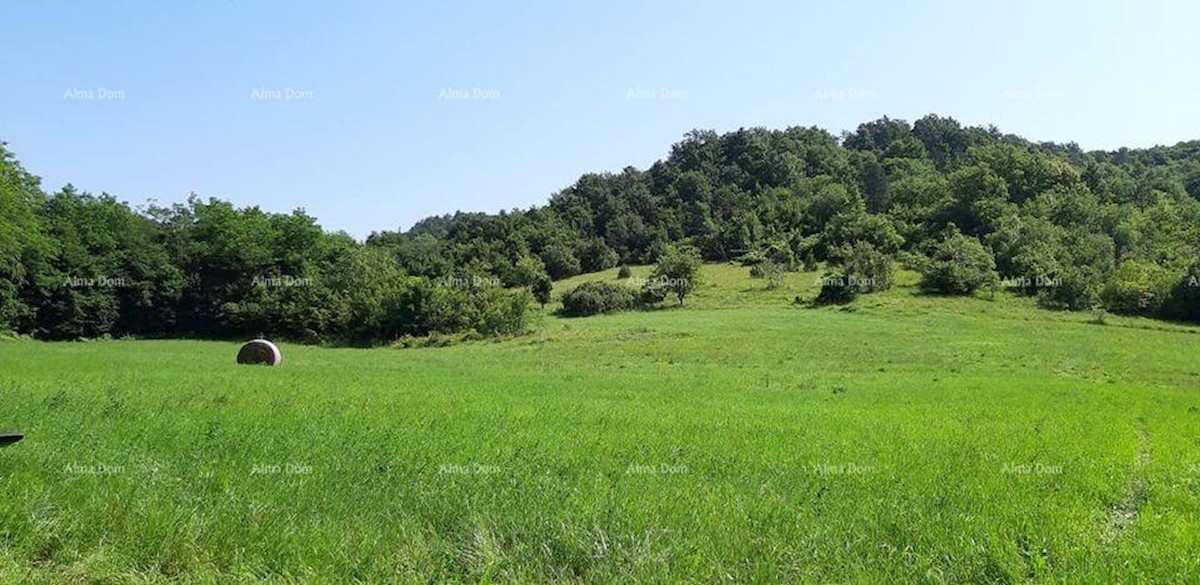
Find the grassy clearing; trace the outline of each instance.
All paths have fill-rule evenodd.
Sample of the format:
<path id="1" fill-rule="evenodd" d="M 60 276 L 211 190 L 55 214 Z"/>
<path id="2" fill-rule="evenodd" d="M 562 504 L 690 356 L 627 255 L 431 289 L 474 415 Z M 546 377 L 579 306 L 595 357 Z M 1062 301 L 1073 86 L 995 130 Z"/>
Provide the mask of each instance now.
<path id="1" fill-rule="evenodd" d="M 541 316 L 539 332 L 514 340 L 442 348 L 363 350 L 284 346 L 284 368 L 236 367 L 236 344 L 180 341 L 120 341 L 60 344 L 0 342 L 0 426 L 27 431 L 25 442 L 0 452 L 0 582 L 43 581 L 514 581 L 902 581 L 947 582 L 1200 580 L 1200 337 L 1196 328 L 1111 316 L 1106 326 L 1089 324 L 1090 315 L 1044 312 L 1020 299 L 933 299 L 904 286 L 839 309 L 791 306 L 794 295 L 812 298 L 816 274 L 794 274 L 775 292 L 737 266 L 708 266 L 707 282 L 685 308 L 580 319 Z M 615 279 L 616 270 L 559 283 L 557 293 L 586 278 Z"/>

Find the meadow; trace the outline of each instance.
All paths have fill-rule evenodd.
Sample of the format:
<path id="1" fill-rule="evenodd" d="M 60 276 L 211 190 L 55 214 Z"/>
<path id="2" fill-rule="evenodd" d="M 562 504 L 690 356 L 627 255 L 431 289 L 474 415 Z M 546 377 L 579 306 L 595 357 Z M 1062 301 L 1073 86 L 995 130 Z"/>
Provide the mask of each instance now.
<path id="1" fill-rule="evenodd" d="M 169 340 L 121 340 L 66 343 L 0 340 L 0 429 L 23 430 L 27 439 L 0 452 L 0 583 L 299 582 L 940 582 L 1200 582 L 1200 328 L 1134 318 L 1045 311 L 1014 295 L 938 298 L 917 294 L 914 274 L 900 273 L 897 287 L 841 307 L 813 308 L 792 300 L 815 295 L 816 273 L 793 274 L 775 291 L 734 265 L 707 265 L 704 284 L 684 307 L 569 320 L 539 310 L 534 333 L 501 341 L 415 349 L 350 349 L 282 344 L 283 367 L 237 366 L 237 343 Z M 615 270 L 556 283 L 557 294 L 585 279 L 615 280 Z"/>

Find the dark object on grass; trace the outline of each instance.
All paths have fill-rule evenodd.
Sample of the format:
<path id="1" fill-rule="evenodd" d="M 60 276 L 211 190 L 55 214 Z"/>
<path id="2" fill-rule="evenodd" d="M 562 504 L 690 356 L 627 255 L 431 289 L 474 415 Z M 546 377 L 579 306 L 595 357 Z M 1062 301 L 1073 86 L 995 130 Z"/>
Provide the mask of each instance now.
<path id="1" fill-rule="evenodd" d="M 240 349 L 237 356 L 237 363 L 242 364 L 259 364 L 277 366 L 282 363 L 282 356 L 279 350 L 272 342 L 262 339 L 257 339 L 246 342 Z"/>
<path id="2" fill-rule="evenodd" d="M 0 447 L 5 447 L 20 441 L 25 437 L 22 433 L 14 433 L 4 432 L 0 434 Z"/>

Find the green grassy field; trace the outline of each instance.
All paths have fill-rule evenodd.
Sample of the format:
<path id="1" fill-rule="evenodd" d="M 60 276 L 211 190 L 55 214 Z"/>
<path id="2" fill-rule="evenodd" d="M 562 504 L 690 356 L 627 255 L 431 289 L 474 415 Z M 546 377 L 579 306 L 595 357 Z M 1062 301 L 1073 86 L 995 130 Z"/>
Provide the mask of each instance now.
<path id="1" fill-rule="evenodd" d="M 774 292 L 738 266 L 707 266 L 706 283 L 685 308 L 568 320 L 541 313 L 534 334 L 504 341 L 422 349 L 338 349 L 285 345 L 283 368 L 236 366 L 237 344 L 194 341 L 0 342 L 0 427 L 24 430 L 26 441 L 0 451 L 0 582 L 509 581 L 788 582 L 1199 582 L 1200 572 L 1200 329 L 1147 320 L 1047 312 L 1017 297 L 950 299 L 916 295 L 911 274 L 900 275 L 901 286 L 841 308 L 793 306 L 794 295 L 813 296 L 815 274 L 794 274 Z M 559 292 L 585 278 L 614 278 L 614 271 L 558 283 Z"/>

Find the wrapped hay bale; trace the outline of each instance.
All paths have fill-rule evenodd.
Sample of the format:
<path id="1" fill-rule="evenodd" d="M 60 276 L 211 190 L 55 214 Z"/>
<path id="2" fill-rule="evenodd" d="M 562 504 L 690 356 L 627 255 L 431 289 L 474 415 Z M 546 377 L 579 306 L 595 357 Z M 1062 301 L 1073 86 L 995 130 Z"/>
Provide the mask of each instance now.
<path id="1" fill-rule="evenodd" d="M 22 440 L 24 436 L 22 433 L 0 432 L 0 447 L 4 447 Z"/>
<path id="2" fill-rule="evenodd" d="M 263 339 L 255 339 L 245 343 L 238 352 L 237 359 L 237 363 L 242 364 L 262 364 L 266 365 L 277 366 L 282 363 L 282 355 L 278 348 L 270 341 Z"/>

